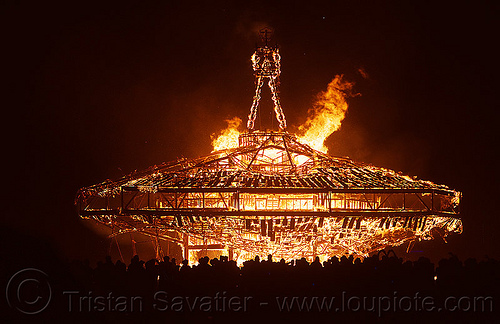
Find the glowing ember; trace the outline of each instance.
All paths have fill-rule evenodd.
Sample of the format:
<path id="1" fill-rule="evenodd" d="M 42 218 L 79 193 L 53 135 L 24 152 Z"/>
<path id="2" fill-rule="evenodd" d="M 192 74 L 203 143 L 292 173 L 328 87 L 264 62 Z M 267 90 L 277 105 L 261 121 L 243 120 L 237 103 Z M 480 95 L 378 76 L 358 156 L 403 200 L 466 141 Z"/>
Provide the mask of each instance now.
<path id="1" fill-rule="evenodd" d="M 325 147 L 324 142 L 331 134 L 339 129 L 347 111 L 348 107 L 346 99 L 350 94 L 354 83 L 343 80 L 343 75 L 337 75 L 328 85 L 327 90 L 318 94 L 318 99 L 314 105 L 309 111 L 309 116 L 305 123 L 299 127 L 299 131 L 302 135 L 298 136 L 298 140 L 302 143 L 306 144 L 319 151 L 326 153 L 329 150 Z"/>
<path id="2" fill-rule="evenodd" d="M 238 139 L 240 132 L 238 129 L 242 122 L 241 118 L 236 117 L 226 120 L 228 127 L 222 131 L 222 132 L 217 138 L 213 139 L 212 144 L 213 148 L 214 148 L 212 152 L 227 149 L 238 147 Z"/>

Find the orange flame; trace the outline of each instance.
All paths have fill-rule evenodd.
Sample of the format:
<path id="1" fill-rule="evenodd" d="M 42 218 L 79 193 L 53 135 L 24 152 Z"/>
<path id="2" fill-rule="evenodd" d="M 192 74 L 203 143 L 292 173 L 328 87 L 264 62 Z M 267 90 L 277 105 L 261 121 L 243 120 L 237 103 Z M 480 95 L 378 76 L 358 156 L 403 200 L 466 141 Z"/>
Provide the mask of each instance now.
<path id="1" fill-rule="evenodd" d="M 242 122 L 241 118 L 235 117 L 234 118 L 226 120 L 228 127 L 222 131 L 222 132 L 217 138 L 213 139 L 212 144 L 213 148 L 214 148 L 212 152 L 227 149 L 238 147 L 239 143 L 238 139 L 240 134 L 238 128 Z M 215 136 L 211 137 L 214 138 Z"/>
<path id="2" fill-rule="evenodd" d="M 323 143 L 331 134 L 339 129 L 347 111 L 348 107 L 346 100 L 350 95 L 354 83 L 343 80 L 343 75 L 336 75 L 334 79 L 328 84 L 327 90 L 319 93 L 317 99 L 312 108 L 308 110 L 309 116 L 305 123 L 299 127 L 299 131 L 302 135 L 298 136 L 299 141 L 312 147 L 317 150 L 327 153 L 328 149 Z"/>

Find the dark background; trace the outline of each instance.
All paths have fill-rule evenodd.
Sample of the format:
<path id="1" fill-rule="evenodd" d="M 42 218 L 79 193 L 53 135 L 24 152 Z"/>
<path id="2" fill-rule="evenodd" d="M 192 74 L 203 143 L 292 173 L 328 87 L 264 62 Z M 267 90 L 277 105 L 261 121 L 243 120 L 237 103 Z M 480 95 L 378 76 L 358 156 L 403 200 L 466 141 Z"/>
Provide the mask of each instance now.
<path id="1" fill-rule="evenodd" d="M 243 6 L 229 1 L 209 1 L 190 5 L 180 1 L 93 3 L 86 1 L 49 2 L 3 1 L 1 7 L 3 170 L 1 229 L 2 259 L 12 262 L 51 255 L 59 258 L 99 260 L 107 254 L 110 240 L 78 218 L 73 202 L 77 189 L 180 157 L 196 157 L 211 152 L 211 135 L 226 127 L 225 119 L 237 116 L 245 120 L 251 105 L 254 87 L 250 57 L 258 40 L 258 30 L 265 26 L 272 26 L 282 54 L 281 96 L 283 109 L 291 128 L 304 122 L 316 95 L 338 74 L 356 83 L 354 90 L 362 95 L 349 99 L 350 108 L 341 128 L 326 141 L 330 154 L 344 156 L 414 175 L 463 192 L 462 210 L 464 234 L 449 238 L 448 245 L 441 242 L 419 243 L 405 258 L 424 256 L 440 258 L 452 252 L 461 258 L 489 256 L 500 259 L 497 204 L 498 189 L 498 108 L 496 92 L 498 85 L 498 6 L 493 2 L 380 2 L 357 5 L 350 1 L 296 2 L 252 1 Z M 261 116 L 264 126 L 272 122 L 271 104 L 265 87 Z M 370 76 L 364 79 L 358 69 L 362 69 Z"/>

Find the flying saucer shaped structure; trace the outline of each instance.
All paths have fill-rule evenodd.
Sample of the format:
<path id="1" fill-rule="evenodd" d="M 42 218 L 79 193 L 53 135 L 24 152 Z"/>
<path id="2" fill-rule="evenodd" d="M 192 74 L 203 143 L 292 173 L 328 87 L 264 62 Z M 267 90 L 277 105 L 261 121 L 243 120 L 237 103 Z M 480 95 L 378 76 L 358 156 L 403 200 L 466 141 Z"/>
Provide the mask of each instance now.
<path id="1" fill-rule="evenodd" d="M 112 235 L 140 233 L 177 243 L 183 246 L 183 258 L 193 261 L 197 258 L 189 253 L 204 250 L 218 250 L 239 261 L 259 256 L 264 257 L 270 255 L 287 260 L 304 257 L 311 259 L 317 256 L 323 258 L 348 254 L 362 257 L 389 246 L 446 236 L 451 233 L 462 233 L 462 224 L 459 214 L 461 193 L 445 186 L 403 175 L 394 171 L 342 158 L 332 157 L 300 142 L 295 135 L 286 131 L 286 122 L 279 100 L 280 55 L 277 47 L 268 46 L 268 31 L 264 30 L 265 45 L 258 48 L 252 57 L 256 90 L 247 125 L 248 131 L 239 135 L 237 147 L 216 151 L 207 156 L 193 159 L 182 159 L 152 167 L 143 172 L 136 172 L 115 181 L 108 181 L 78 190 L 76 201 L 79 215 L 112 228 Z M 264 80 L 269 84 L 280 131 L 254 130 L 257 109 Z"/>
<path id="2" fill-rule="evenodd" d="M 342 158 L 331 157 L 297 141 L 294 135 L 284 132 L 255 132 L 240 134 L 238 148 L 214 152 L 207 156 L 195 159 L 183 159 L 153 167 L 145 171 L 132 174 L 116 181 L 109 181 L 79 190 L 77 204 L 80 216 L 114 228 L 117 234 L 137 232 L 177 242 L 184 246 L 184 258 L 188 257 L 190 249 L 226 249 L 238 259 L 270 255 L 287 260 L 300 257 L 330 256 L 348 254 L 363 256 L 389 246 L 396 246 L 408 241 L 431 239 L 437 235 L 442 236 L 463 231 L 459 215 L 460 193 L 445 186 L 412 178 L 390 170 Z"/>

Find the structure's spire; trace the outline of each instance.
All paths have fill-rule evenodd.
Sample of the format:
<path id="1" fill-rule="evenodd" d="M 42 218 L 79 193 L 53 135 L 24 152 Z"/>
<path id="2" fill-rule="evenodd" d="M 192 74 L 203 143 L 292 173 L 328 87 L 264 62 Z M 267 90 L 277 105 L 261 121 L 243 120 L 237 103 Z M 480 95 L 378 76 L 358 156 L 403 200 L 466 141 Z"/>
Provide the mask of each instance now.
<path id="1" fill-rule="evenodd" d="M 260 33 L 264 46 L 258 47 L 252 56 L 253 69 L 254 71 L 256 88 L 250 113 L 248 117 L 247 127 L 249 130 L 253 130 L 257 114 L 257 110 L 261 97 L 262 87 L 266 78 L 268 81 L 268 85 L 271 91 L 274 104 L 274 108 L 280 129 L 285 131 L 286 127 L 286 120 L 280 103 L 279 90 L 280 61 L 281 59 L 278 46 L 269 46 L 268 44 L 272 34 L 272 30 L 266 27 L 266 28 L 260 30 Z"/>

